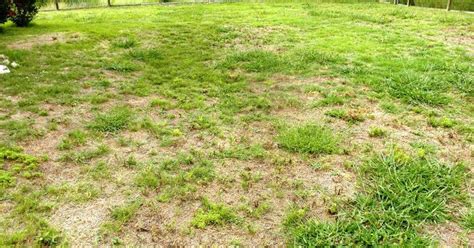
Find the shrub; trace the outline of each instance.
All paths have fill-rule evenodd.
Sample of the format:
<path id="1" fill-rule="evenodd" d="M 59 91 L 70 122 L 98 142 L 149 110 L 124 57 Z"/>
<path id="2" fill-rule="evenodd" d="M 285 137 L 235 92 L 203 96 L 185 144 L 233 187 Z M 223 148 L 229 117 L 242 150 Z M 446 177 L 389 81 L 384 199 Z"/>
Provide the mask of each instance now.
<path id="1" fill-rule="evenodd" d="M 12 13 L 10 18 L 17 26 L 22 27 L 26 27 L 32 21 L 34 17 L 38 12 L 38 7 L 39 3 L 37 3 L 37 0 L 13 0 L 11 5 Z"/>
<path id="2" fill-rule="evenodd" d="M 6 22 L 8 18 L 9 8 L 8 2 L 3 0 L 4 1 L 0 1 L 0 24 L 1 24 Z"/>

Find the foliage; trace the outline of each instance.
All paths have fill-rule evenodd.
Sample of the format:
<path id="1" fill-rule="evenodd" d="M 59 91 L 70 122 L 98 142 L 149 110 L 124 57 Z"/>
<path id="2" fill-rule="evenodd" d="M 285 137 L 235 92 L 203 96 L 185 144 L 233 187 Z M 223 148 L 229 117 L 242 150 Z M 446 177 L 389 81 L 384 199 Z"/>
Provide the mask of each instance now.
<path id="1" fill-rule="evenodd" d="M 24 27 L 28 26 L 31 21 L 33 20 L 34 16 L 38 13 L 38 9 L 37 0 L 13 0 L 12 2 L 12 6 L 11 6 L 13 13 L 10 18 L 16 25 L 20 27 Z"/>
<path id="2" fill-rule="evenodd" d="M 0 24 L 5 23 L 7 21 L 10 8 L 8 2 L 9 1 L 3 0 L 1 1 L 0 2 Z"/>
<path id="3" fill-rule="evenodd" d="M 30 155 L 22 153 L 21 150 L 0 146 L 0 160 L 1 164 L 9 162 L 14 164 L 7 169 L 2 169 L 8 167 L 4 166 L 0 170 L 0 192 L 2 192 L 5 188 L 10 187 L 15 185 L 16 181 L 16 177 L 20 176 L 26 178 L 33 178 L 41 175 L 37 170 L 38 168 L 38 159 Z"/>

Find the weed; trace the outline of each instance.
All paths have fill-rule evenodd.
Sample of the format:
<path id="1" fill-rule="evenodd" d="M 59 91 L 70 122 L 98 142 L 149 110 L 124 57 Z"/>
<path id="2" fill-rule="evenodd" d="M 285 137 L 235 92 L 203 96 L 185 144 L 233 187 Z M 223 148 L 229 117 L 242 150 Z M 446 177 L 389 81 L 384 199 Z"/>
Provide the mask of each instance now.
<path id="1" fill-rule="evenodd" d="M 120 38 L 116 40 L 111 44 L 114 46 L 114 47 L 127 49 L 130 48 L 134 47 L 138 44 L 137 43 L 134 39 L 128 38 Z"/>
<path id="2" fill-rule="evenodd" d="M 234 210 L 224 205 L 225 204 L 213 203 L 205 198 L 202 201 L 202 208 L 200 208 L 194 216 L 191 222 L 192 226 L 202 229 L 210 225 L 221 225 L 233 223 L 237 223 L 240 221 L 239 217 L 235 215 Z"/>
<path id="3" fill-rule="evenodd" d="M 336 118 L 341 119 L 350 123 L 354 123 L 363 122 L 365 119 L 364 115 L 360 111 L 356 110 L 353 110 L 347 111 L 343 109 L 333 109 L 326 112 L 325 111 L 325 115 Z"/>
<path id="4" fill-rule="evenodd" d="M 256 183 L 262 179 L 262 177 L 260 173 L 252 173 L 249 171 L 244 171 L 240 173 L 240 176 L 242 180 L 241 184 L 244 190 L 248 190 L 249 188 L 252 184 Z"/>
<path id="5" fill-rule="evenodd" d="M 456 122 L 450 118 L 444 117 L 440 118 L 432 117 L 430 119 L 429 117 L 428 124 L 431 126 L 436 128 L 438 127 L 447 128 L 451 128 L 455 126 Z"/>
<path id="6" fill-rule="evenodd" d="M 121 61 L 123 62 L 115 63 L 111 63 L 104 66 L 104 69 L 113 71 L 124 72 L 132 72 L 138 70 L 138 66 L 133 63 L 126 61 Z"/>
<path id="7" fill-rule="evenodd" d="M 93 121 L 88 125 L 89 128 L 99 132 L 112 133 L 120 131 L 122 129 L 127 128 L 132 117 L 132 111 L 125 107 L 117 107 L 106 113 L 97 115 Z"/>
<path id="8" fill-rule="evenodd" d="M 254 218 L 259 219 L 264 215 L 271 211 L 272 207 L 271 206 L 268 202 L 262 201 L 264 202 L 257 201 L 257 202 L 250 203 L 252 202 L 247 202 L 246 204 L 242 204 L 238 209 L 244 211 L 247 216 Z"/>
<path id="9" fill-rule="evenodd" d="M 74 147 L 77 147 L 85 144 L 87 140 L 87 134 L 80 130 L 72 130 L 74 131 L 70 131 L 67 135 L 66 138 L 63 139 L 58 146 L 58 149 L 63 150 L 68 150 Z"/>
<path id="10" fill-rule="evenodd" d="M 216 123 L 214 120 L 207 116 L 203 115 L 199 115 L 194 118 L 193 119 L 191 123 L 191 127 L 196 130 L 212 129 L 216 127 Z"/>
<path id="11" fill-rule="evenodd" d="M 264 51 L 257 50 L 253 51 L 243 52 L 237 53 L 227 57 L 223 64 L 224 67 L 230 69 L 235 69 L 240 67 L 250 72 L 273 72 L 277 71 L 281 64 L 280 58 L 276 55 L 270 52 Z"/>
<path id="12" fill-rule="evenodd" d="M 0 146 L 0 162 L 5 163 L 5 165 L 0 170 L 0 192 L 2 192 L 7 188 L 15 186 L 16 182 L 16 177 L 20 176 L 27 179 L 41 176 L 41 174 L 38 170 L 39 163 L 39 159 L 33 156 L 26 154 L 22 153 L 20 149 L 16 149 L 8 147 Z M 9 166 L 6 166 L 6 162 L 13 163 Z"/>
<path id="13" fill-rule="evenodd" d="M 472 207 L 471 208 L 463 217 L 462 222 L 463 227 L 470 231 L 474 230 L 474 211 Z"/>
<path id="14" fill-rule="evenodd" d="M 383 137 L 387 135 L 387 131 L 379 127 L 371 127 L 369 130 L 369 136 L 372 137 Z"/>
<path id="15" fill-rule="evenodd" d="M 110 149 L 109 147 L 103 144 L 100 145 L 93 149 L 89 149 L 81 151 L 75 152 L 71 151 L 65 154 L 61 157 L 61 160 L 65 162 L 84 163 L 93 159 L 96 158 L 100 157 L 108 153 L 109 153 Z"/>
<path id="16" fill-rule="evenodd" d="M 150 106 L 153 107 L 159 107 L 165 110 L 171 109 L 173 106 L 171 102 L 165 99 L 157 98 L 158 99 L 154 99 L 150 102 Z"/>
<path id="17" fill-rule="evenodd" d="M 266 154 L 266 151 L 261 144 L 256 144 L 254 145 L 249 145 L 251 146 L 243 145 L 237 145 L 233 148 L 226 149 L 219 152 L 216 152 L 215 155 L 220 158 L 232 158 L 241 160 L 245 160 L 260 159 L 264 158 Z"/>
<path id="18" fill-rule="evenodd" d="M 110 235 L 110 234 L 119 232 L 124 224 L 128 222 L 136 213 L 142 205 L 142 201 L 140 199 L 130 202 L 129 202 L 122 206 L 118 206 L 112 209 L 110 213 L 111 220 L 104 223 L 101 227 L 102 234 Z"/>
<path id="19" fill-rule="evenodd" d="M 383 102 L 380 104 L 380 108 L 387 113 L 394 114 L 400 113 L 401 112 L 397 105 L 393 104 L 395 103 L 387 102 Z"/>
<path id="20" fill-rule="evenodd" d="M 109 178 L 111 173 L 110 173 L 108 164 L 107 163 L 103 161 L 99 161 L 96 165 L 88 169 L 87 173 L 91 176 L 94 180 L 105 179 Z"/>
<path id="21" fill-rule="evenodd" d="M 343 105 L 345 101 L 344 98 L 336 94 L 332 93 L 325 95 L 323 99 L 313 105 L 314 107 L 325 106 Z"/>
<path id="22" fill-rule="evenodd" d="M 66 183 L 58 185 L 49 185 L 45 190 L 49 195 L 54 196 L 66 202 L 71 202 L 80 203 L 87 202 L 98 197 L 100 194 L 100 190 L 91 183 L 82 182 L 77 184 L 70 184 Z"/>
<path id="23" fill-rule="evenodd" d="M 215 179 L 215 175 L 214 168 L 211 162 L 203 158 L 201 154 L 195 153 L 189 154 L 181 154 L 175 159 L 164 160 L 158 167 L 150 166 L 143 169 L 135 179 L 137 185 L 146 188 L 159 190 L 158 200 L 164 202 L 168 201 L 175 197 L 182 199 L 192 198 L 193 194 L 196 190 L 196 186 L 201 185 L 205 185 Z"/>

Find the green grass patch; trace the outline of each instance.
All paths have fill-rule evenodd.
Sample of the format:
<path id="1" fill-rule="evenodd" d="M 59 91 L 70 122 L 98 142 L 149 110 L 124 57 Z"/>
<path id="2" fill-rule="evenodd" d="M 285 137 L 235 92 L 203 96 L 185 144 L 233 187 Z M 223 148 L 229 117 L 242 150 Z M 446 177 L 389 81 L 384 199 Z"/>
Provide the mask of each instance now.
<path id="1" fill-rule="evenodd" d="M 87 142 L 87 134 L 84 132 L 80 130 L 73 130 L 68 133 L 65 138 L 62 139 L 58 146 L 58 149 L 63 150 L 69 150 L 69 149 L 83 145 Z"/>
<path id="2" fill-rule="evenodd" d="M 364 115 L 361 111 L 357 110 L 348 110 L 337 108 L 336 109 L 332 109 L 325 112 L 325 115 L 335 118 L 343 120 L 353 124 L 359 123 L 364 121 L 366 117 Z"/>
<path id="3" fill-rule="evenodd" d="M 462 221 L 461 223 L 464 228 L 470 231 L 474 230 L 474 210 L 472 206 L 471 207 L 467 213 L 463 215 Z"/>
<path id="4" fill-rule="evenodd" d="M 455 210 L 450 208 L 448 204 L 454 202 L 464 202 L 466 197 L 463 188 L 467 178 L 466 169 L 462 164 L 451 166 L 446 165 L 436 160 L 423 157 L 412 157 L 400 150 L 395 150 L 389 154 L 379 156 L 367 162 L 360 168 L 360 172 L 363 177 L 362 181 L 363 189 L 357 196 L 354 201 L 348 202 L 346 207 L 338 213 L 339 217 L 335 222 L 327 223 L 309 219 L 303 214 L 291 218 L 286 227 L 290 238 L 290 242 L 296 246 L 426 246 L 433 243 L 428 238 L 419 233 L 420 226 L 426 223 L 437 223 L 449 219 L 450 212 Z"/>
<path id="5" fill-rule="evenodd" d="M 314 124 L 307 124 L 300 126 L 296 127 L 292 127 L 284 130 L 278 135 L 277 140 L 280 146 L 285 149 L 294 152 L 313 154 L 331 154 L 336 153 L 340 151 L 339 140 L 341 139 L 336 135 L 335 135 L 331 129 L 327 127 Z"/>
<path id="6" fill-rule="evenodd" d="M 434 117 L 430 117 L 428 120 L 428 124 L 433 127 L 437 128 L 438 127 L 447 128 L 451 128 L 455 126 L 457 122 L 449 118 L 445 117 L 438 118 Z"/>
<path id="7" fill-rule="evenodd" d="M 213 203 L 208 200 L 204 198 L 202 201 L 202 207 L 197 211 L 191 222 L 191 226 L 201 229 L 205 228 L 210 225 L 217 225 L 217 226 L 221 225 L 234 223 L 238 223 L 240 219 L 235 213 L 233 209 L 223 204 Z"/>
<path id="8" fill-rule="evenodd" d="M 386 130 L 379 127 L 371 127 L 369 130 L 368 135 L 369 133 L 369 137 L 385 137 L 387 135 L 387 131 Z"/>
<path id="9" fill-rule="evenodd" d="M 112 133 L 117 132 L 128 127 L 132 117 L 132 112 L 129 108 L 125 107 L 117 107 L 107 112 L 102 114 L 98 114 L 93 121 L 89 123 L 88 127 L 93 130 L 106 133 Z"/>
<path id="10" fill-rule="evenodd" d="M 186 200 L 193 199 L 198 186 L 207 184 L 213 181 L 216 176 L 212 162 L 204 158 L 202 154 L 194 152 L 195 153 L 180 153 L 176 158 L 164 160 L 157 166 L 150 166 L 146 167 L 139 173 L 135 179 L 135 184 L 146 189 L 156 190 L 158 193 L 157 199 L 162 202 L 167 202 L 174 198 L 178 198 L 182 200 Z"/>
<path id="11" fill-rule="evenodd" d="M 132 201 L 120 206 L 115 207 L 110 210 L 110 218 L 112 219 L 102 224 L 101 229 L 101 233 L 104 235 L 110 235 L 119 232 L 122 228 L 122 226 L 132 219 L 136 213 L 142 205 L 142 202 L 139 198 L 138 200 Z"/>
<path id="12" fill-rule="evenodd" d="M 31 121 L 15 120 L 7 120 L 9 121 L 0 122 L 0 130 L 2 130 L 7 133 L 10 138 L 11 139 L 15 141 L 21 141 L 38 137 L 42 135 L 42 133 L 33 127 L 33 122 Z"/>

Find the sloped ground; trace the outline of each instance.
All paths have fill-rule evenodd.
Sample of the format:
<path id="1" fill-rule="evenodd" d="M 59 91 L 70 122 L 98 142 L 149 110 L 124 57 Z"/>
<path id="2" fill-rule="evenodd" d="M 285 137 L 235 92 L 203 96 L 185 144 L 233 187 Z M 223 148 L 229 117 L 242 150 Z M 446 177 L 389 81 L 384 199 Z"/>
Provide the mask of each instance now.
<path id="1" fill-rule="evenodd" d="M 162 245 L 291 245 L 306 246 L 343 245 L 474 246 L 471 173 L 473 166 L 473 49 L 474 17 L 468 14 L 377 4 L 296 4 L 274 5 L 252 4 L 217 4 L 213 5 L 136 7 L 40 13 L 32 27 L 23 29 L 7 25 L 0 37 L 0 53 L 21 65 L 9 74 L 0 75 L 0 157 L 3 163 L 0 173 L 1 192 L 0 245 L 90 246 L 113 245 L 139 246 Z"/>

